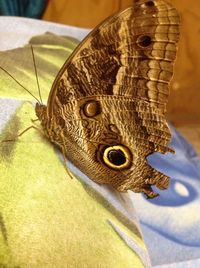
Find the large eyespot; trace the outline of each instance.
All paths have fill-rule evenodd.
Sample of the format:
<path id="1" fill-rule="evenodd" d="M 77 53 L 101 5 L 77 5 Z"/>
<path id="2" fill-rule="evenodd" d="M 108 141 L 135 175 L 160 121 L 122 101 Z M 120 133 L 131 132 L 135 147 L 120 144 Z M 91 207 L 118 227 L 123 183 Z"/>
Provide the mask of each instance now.
<path id="1" fill-rule="evenodd" d="M 106 165 L 111 168 L 119 170 L 127 168 L 130 166 L 132 160 L 132 156 L 128 148 L 122 145 L 115 145 L 113 146 L 107 147 L 103 152 L 103 160 Z"/>

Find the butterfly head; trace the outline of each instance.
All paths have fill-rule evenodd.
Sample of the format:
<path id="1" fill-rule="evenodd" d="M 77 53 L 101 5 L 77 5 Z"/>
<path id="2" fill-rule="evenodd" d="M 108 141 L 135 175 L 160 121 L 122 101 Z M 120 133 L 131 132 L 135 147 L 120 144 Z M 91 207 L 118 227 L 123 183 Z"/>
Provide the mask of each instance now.
<path id="1" fill-rule="evenodd" d="M 35 110 L 36 115 L 40 121 L 42 126 L 43 126 L 43 129 L 46 125 L 47 121 L 47 107 L 45 105 L 38 103 L 36 103 Z"/>

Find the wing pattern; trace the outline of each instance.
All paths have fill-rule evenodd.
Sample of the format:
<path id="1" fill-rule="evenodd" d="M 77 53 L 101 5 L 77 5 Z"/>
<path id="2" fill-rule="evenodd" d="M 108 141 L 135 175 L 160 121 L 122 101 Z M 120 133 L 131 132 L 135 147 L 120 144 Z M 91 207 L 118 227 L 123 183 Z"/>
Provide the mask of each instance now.
<path id="1" fill-rule="evenodd" d="M 146 157 L 156 151 L 163 153 L 173 150 L 168 147 L 171 136 L 165 117 L 166 106 L 169 93 L 169 85 L 173 72 L 173 65 L 176 55 L 177 44 L 179 37 L 179 17 L 175 8 L 161 0 L 136 1 L 135 5 L 107 19 L 93 30 L 77 48 L 63 66 L 55 79 L 49 96 L 47 108 L 47 118 L 42 118 L 43 124 L 47 129 L 46 134 L 52 141 L 60 146 L 65 156 L 71 159 L 78 167 L 95 181 L 110 184 L 120 191 L 133 190 L 137 192 L 141 191 L 153 198 L 156 194 L 152 191 L 151 186 L 153 184 L 162 189 L 167 188 L 169 182 L 169 178 L 150 167 L 147 162 Z M 120 151 L 119 144 L 123 145 L 123 153 L 116 159 L 112 160 L 123 167 L 121 170 L 113 170 L 101 165 L 102 160 L 101 147 L 105 145 L 103 153 L 107 152 L 107 146 L 113 146 L 112 154 Z M 128 147 L 131 152 L 128 163 L 119 164 L 127 155 Z"/>

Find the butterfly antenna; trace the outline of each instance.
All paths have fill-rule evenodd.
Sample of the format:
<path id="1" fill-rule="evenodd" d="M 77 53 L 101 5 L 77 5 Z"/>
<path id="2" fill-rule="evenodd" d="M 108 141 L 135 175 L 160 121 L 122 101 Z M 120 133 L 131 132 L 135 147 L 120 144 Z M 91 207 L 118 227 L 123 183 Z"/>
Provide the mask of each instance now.
<path id="1" fill-rule="evenodd" d="M 41 103 L 39 99 L 37 98 L 26 88 L 13 76 L 7 71 L 7 70 L 0 66 L 1 71 L 2 70 L 9 76 L 20 86 L 27 92 L 39 103 Z"/>
<path id="2" fill-rule="evenodd" d="M 38 76 L 36 65 L 35 58 L 33 50 L 33 46 L 31 44 L 31 50 L 32 56 L 34 67 L 35 74 L 37 83 L 38 91 L 41 104 L 42 104 L 41 89 L 40 88 Z"/>

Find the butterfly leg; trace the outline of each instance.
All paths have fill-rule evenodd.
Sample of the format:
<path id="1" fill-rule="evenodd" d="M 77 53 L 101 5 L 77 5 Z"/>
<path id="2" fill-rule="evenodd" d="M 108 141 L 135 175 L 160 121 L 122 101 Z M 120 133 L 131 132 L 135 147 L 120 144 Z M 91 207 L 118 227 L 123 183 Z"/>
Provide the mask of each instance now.
<path id="1" fill-rule="evenodd" d="M 33 128 L 34 129 L 35 129 L 44 135 L 41 130 L 41 129 L 38 128 L 38 127 L 31 125 L 31 126 L 27 128 L 24 130 L 14 138 L 10 139 L 6 139 L 0 142 L 10 142 L 18 140 L 19 136 L 20 137 L 29 130 Z"/>
<path id="2" fill-rule="evenodd" d="M 36 123 L 34 122 L 39 121 L 38 117 L 37 119 L 31 119 L 32 123 Z"/>

